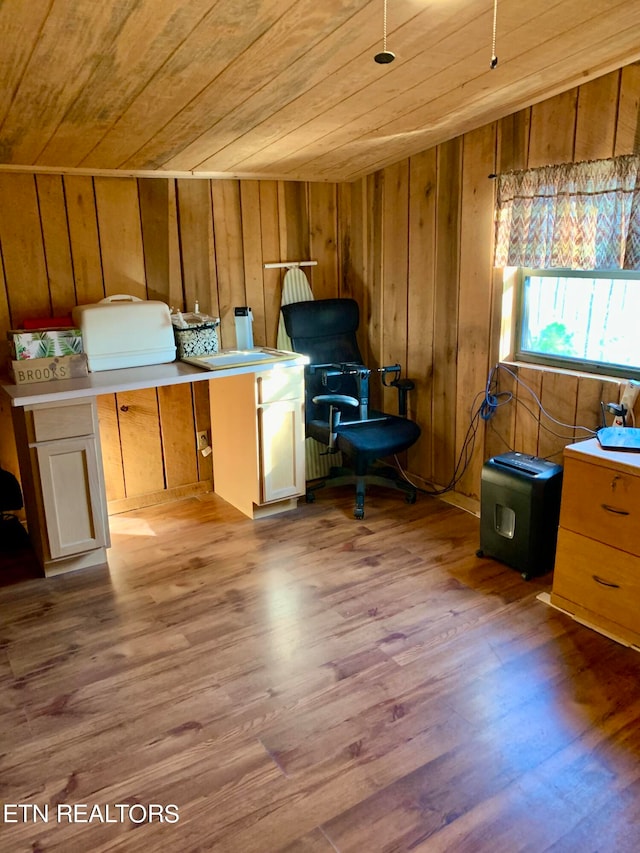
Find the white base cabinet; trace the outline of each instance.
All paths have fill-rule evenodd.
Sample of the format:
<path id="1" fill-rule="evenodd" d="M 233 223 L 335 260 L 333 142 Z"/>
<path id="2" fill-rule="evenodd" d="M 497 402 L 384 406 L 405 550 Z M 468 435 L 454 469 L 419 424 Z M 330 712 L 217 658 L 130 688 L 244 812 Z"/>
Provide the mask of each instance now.
<path id="1" fill-rule="evenodd" d="M 295 367 L 260 373 L 223 377 L 210 382 L 211 427 L 212 435 L 214 491 L 246 515 L 255 518 L 296 508 L 298 497 L 305 494 L 304 391 L 303 367 Z"/>
<path id="2" fill-rule="evenodd" d="M 106 550 L 110 542 L 95 398 L 54 403 L 36 404 L 14 409 L 13 413 L 29 534 L 36 554 L 47 576 L 106 563 Z"/>

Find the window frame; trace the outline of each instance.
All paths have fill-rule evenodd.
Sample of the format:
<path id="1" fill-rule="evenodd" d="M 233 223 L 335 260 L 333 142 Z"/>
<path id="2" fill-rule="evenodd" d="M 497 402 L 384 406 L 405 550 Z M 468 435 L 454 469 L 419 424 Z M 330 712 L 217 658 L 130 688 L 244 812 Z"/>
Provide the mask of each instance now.
<path id="1" fill-rule="evenodd" d="M 640 366 L 636 367 L 607 362 L 600 362 L 572 357 L 533 352 L 521 349 L 522 333 L 525 323 L 525 305 L 524 294 L 526 277 L 531 276 L 555 278 L 584 277 L 609 279 L 613 278 L 636 280 L 640 287 L 640 272 L 625 270 L 610 270 L 602 271 L 553 269 L 545 270 L 532 268 L 518 267 L 515 271 L 515 304 L 513 328 L 512 350 L 515 361 L 519 362 L 618 378 L 640 379 Z"/>

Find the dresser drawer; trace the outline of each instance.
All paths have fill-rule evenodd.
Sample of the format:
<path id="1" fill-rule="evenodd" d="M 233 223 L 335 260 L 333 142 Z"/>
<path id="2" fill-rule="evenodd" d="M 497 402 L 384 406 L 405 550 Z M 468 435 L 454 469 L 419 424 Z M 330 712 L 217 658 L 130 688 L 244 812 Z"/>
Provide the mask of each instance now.
<path id="1" fill-rule="evenodd" d="M 635 555 L 640 555 L 640 477 L 574 459 L 568 457 L 565 462 L 560 520 L 560 526 Z"/>
<path id="2" fill-rule="evenodd" d="M 561 528 L 559 532 L 553 581 L 552 600 L 555 594 L 568 601 L 578 603 L 581 608 L 592 614 L 596 623 L 598 615 L 640 634 L 640 559 Z"/>

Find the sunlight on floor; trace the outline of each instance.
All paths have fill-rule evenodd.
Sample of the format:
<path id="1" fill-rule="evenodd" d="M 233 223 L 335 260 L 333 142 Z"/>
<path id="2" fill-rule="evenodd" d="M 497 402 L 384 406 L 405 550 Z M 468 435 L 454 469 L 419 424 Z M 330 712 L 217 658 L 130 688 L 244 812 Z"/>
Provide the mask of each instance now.
<path id="1" fill-rule="evenodd" d="M 156 534 L 148 522 L 138 518 L 130 518 L 123 516 L 116 515 L 109 518 L 109 526 L 112 535 L 145 536 L 156 536 Z"/>
<path id="2" fill-rule="evenodd" d="M 289 584 L 283 584 L 282 577 L 276 576 L 274 581 L 267 590 L 267 596 L 268 608 L 272 629 L 270 633 L 272 654 L 281 661 L 288 661 L 293 657 L 302 643 L 304 636 L 304 618 L 301 614 L 298 590 Z"/>

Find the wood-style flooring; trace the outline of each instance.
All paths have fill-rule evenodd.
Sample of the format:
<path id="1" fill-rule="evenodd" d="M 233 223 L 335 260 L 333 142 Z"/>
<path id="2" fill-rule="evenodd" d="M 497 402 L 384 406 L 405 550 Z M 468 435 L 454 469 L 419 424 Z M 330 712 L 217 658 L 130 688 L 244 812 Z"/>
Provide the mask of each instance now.
<path id="1" fill-rule="evenodd" d="M 110 566 L 49 579 L 37 577 L 27 554 L 3 562 L 0 571 L 0 841 L 1 853 L 59 853 L 228 851 L 232 853 L 370 853 L 396 851 L 617 853 L 640 850 L 640 656 L 538 601 L 535 595 L 550 588 L 551 575 L 525 582 L 515 570 L 477 556 L 479 519 L 424 495 L 411 507 L 395 494 L 371 493 L 364 521 L 354 520 L 350 493 L 327 490 L 295 512 L 252 522 L 213 495 L 113 516 Z"/>

